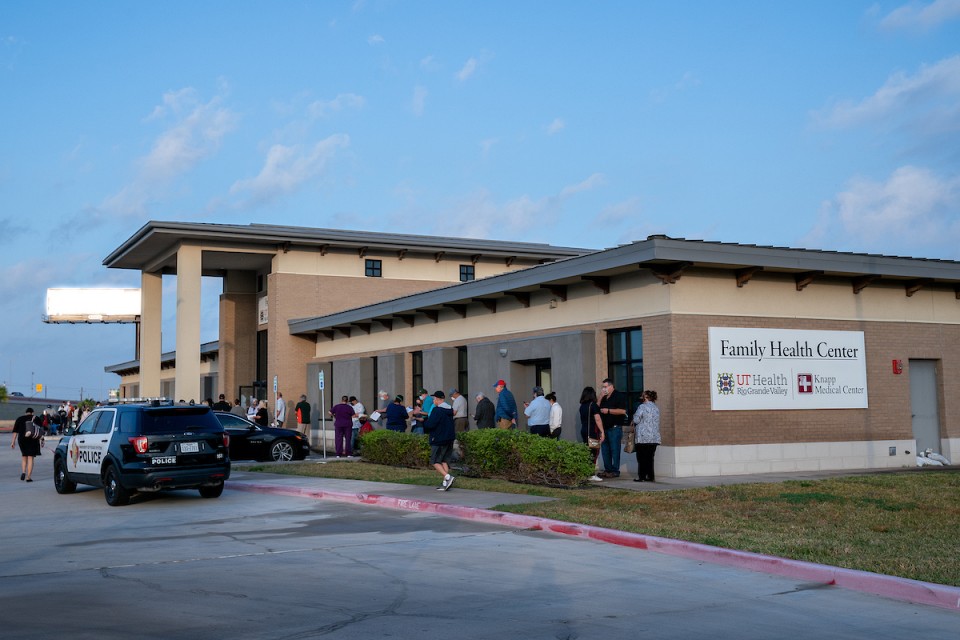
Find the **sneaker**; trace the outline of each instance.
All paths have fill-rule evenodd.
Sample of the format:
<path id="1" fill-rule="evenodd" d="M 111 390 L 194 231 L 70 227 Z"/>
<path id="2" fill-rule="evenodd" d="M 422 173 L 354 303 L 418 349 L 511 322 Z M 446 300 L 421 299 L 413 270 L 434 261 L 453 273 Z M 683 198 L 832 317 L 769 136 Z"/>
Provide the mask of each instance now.
<path id="1" fill-rule="evenodd" d="M 445 491 L 446 489 L 445 482 L 444 480 L 444 485 L 442 485 L 436 488 L 437 491 Z"/>
<path id="2" fill-rule="evenodd" d="M 602 482 L 603 479 L 597 475 L 593 475 L 593 476 L 589 478 L 589 481 L 596 482 Z"/>
<path id="3" fill-rule="evenodd" d="M 455 477 L 454 476 L 450 476 L 449 482 L 445 480 L 443 490 L 446 491 L 451 487 L 455 479 Z"/>

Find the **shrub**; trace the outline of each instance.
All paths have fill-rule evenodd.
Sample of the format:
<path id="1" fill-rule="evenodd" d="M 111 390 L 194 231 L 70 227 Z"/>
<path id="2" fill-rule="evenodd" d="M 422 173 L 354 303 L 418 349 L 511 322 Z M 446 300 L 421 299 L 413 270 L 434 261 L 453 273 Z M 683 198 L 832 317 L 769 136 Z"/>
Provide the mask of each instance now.
<path id="1" fill-rule="evenodd" d="M 458 438 L 462 446 L 465 472 L 471 475 L 499 478 L 517 482 L 554 486 L 576 486 L 581 484 L 594 473 L 594 465 L 591 454 L 585 445 L 561 440 L 556 440 L 514 430 L 484 429 L 459 434 Z"/>
<path id="2" fill-rule="evenodd" d="M 374 430 L 358 437 L 363 459 L 372 463 L 394 466 L 417 468 L 429 466 L 430 449 L 427 436 L 419 434 L 396 432 L 388 430 Z"/>

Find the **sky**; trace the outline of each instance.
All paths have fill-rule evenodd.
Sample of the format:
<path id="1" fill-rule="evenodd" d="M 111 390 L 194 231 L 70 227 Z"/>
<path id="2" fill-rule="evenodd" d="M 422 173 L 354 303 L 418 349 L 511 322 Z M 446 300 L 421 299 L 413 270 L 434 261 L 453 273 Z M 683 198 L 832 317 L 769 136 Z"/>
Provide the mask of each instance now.
<path id="1" fill-rule="evenodd" d="M 103 268 L 101 261 L 149 220 L 243 224 L 258 223 L 536 242 L 598 249 L 661 234 L 682 238 L 958 260 L 960 256 L 960 0 L 767 2 L 648 0 L 461 2 L 452 0 L 68 2 L 0 0 L 0 383 L 29 396 L 38 382 L 50 398 L 102 397 L 120 381 L 103 367 L 134 359 L 132 325 L 54 325 L 41 322 L 49 287 L 139 287 L 139 272 Z M 203 341 L 216 340 L 217 280 L 204 280 Z M 174 348 L 174 277 L 164 277 L 163 348 Z"/>

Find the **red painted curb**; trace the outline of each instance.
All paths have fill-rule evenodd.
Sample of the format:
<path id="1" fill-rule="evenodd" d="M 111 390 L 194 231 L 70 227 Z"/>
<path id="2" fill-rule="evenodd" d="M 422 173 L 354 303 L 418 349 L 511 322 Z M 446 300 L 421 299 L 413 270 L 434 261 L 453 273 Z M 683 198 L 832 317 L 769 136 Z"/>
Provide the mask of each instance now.
<path id="1" fill-rule="evenodd" d="M 412 511 L 430 512 L 449 517 L 491 523 L 521 529 L 539 530 L 585 538 L 617 545 L 647 550 L 685 558 L 835 586 L 903 601 L 960 611 L 960 588 L 874 573 L 842 568 L 689 542 L 553 520 L 545 518 L 508 513 L 479 508 L 373 494 L 343 492 L 252 483 L 228 482 L 229 489 L 319 499 Z"/>

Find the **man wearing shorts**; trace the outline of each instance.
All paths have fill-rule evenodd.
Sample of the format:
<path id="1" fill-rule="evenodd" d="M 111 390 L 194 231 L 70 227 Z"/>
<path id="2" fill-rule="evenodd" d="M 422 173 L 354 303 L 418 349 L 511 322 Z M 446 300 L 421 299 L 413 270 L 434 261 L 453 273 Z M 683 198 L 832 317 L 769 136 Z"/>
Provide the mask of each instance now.
<path id="1" fill-rule="evenodd" d="M 456 436 L 452 407 L 445 400 L 445 393 L 439 390 L 432 395 L 435 400 L 433 409 L 424 424 L 424 431 L 429 434 L 429 442 L 431 449 L 430 462 L 443 477 L 442 485 L 436 489 L 439 491 L 448 491 L 455 479 L 449 472 L 449 462 L 452 458 L 453 446 Z"/>

